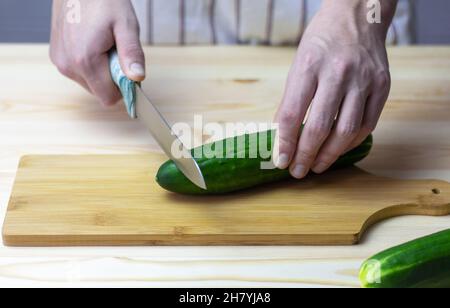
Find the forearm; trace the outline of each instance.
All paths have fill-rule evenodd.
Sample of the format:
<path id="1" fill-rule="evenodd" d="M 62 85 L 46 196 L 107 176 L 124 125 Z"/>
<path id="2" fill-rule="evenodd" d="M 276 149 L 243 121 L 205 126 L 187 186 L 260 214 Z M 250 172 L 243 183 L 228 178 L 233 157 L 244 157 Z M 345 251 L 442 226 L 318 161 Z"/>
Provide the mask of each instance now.
<path id="1" fill-rule="evenodd" d="M 65 1 L 66 0 L 53 0 L 53 2 L 52 9 L 54 13 L 57 12 L 63 8 Z"/>

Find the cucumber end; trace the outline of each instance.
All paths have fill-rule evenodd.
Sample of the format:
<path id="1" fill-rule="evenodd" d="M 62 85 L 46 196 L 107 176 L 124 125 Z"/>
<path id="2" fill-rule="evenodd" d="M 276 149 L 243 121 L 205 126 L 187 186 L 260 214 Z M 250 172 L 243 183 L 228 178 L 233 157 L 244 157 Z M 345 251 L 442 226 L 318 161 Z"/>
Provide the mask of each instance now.
<path id="1" fill-rule="evenodd" d="M 190 181 L 178 168 L 173 161 L 168 161 L 162 165 L 158 171 L 156 177 L 156 181 L 160 186 L 162 188 L 168 191 L 181 194 L 189 195 L 193 195 L 204 194 L 205 192 Z"/>
<path id="2" fill-rule="evenodd" d="M 365 261 L 360 270 L 359 275 L 359 280 L 363 288 L 379 288 L 382 286 L 381 281 L 381 275 L 382 273 L 381 268 L 381 264 L 378 260 L 372 259 L 368 259 L 370 260 Z"/>

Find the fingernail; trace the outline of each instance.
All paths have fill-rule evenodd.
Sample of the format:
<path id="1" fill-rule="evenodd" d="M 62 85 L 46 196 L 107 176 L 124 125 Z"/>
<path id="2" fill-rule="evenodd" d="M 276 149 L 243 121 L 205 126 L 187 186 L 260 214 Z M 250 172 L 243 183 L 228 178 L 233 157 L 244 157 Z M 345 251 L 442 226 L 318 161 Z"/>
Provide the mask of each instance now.
<path id="1" fill-rule="evenodd" d="M 313 167 L 313 171 L 316 173 L 322 173 L 326 171 L 328 169 L 329 165 L 326 163 L 320 162 L 322 163 L 319 163 Z"/>
<path id="2" fill-rule="evenodd" d="M 143 66 L 139 63 L 134 63 L 130 65 L 130 71 L 136 76 L 141 76 L 141 77 L 145 76 L 145 70 Z"/>
<path id="3" fill-rule="evenodd" d="M 276 164 L 279 169 L 284 169 L 288 167 L 289 163 L 289 156 L 285 154 L 280 154 L 280 155 L 278 159 Z"/>
<path id="4" fill-rule="evenodd" d="M 306 174 L 306 170 L 305 166 L 301 165 L 297 165 L 293 170 L 292 175 L 296 178 L 300 179 L 304 177 Z"/>

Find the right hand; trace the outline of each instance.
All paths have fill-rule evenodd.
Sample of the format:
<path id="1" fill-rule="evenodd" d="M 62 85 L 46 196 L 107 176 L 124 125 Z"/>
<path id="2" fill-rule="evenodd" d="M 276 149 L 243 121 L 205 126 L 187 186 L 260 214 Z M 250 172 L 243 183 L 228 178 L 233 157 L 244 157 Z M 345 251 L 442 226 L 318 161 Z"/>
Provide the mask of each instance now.
<path id="1" fill-rule="evenodd" d="M 81 5 L 81 22 L 77 24 L 68 23 L 66 16 L 71 9 L 66 7 L 67 0 L 54 0 L 50 49 L 50 57 L 52 61 L 63 75 L 77 82 L 96 97 L 105 106 L 113 105 L 122 98 L 120 92 L 113 82 L 110 74 L 108 53 L 113 47 L 117 48 L 122 69 L 129 79 L 139 82 L 145 78 L 145 58 L 139 38 L 139 26 L 135 12 L 130 0 L 114 0 L 112 5 L 111 0 L 79 0 Z"/>

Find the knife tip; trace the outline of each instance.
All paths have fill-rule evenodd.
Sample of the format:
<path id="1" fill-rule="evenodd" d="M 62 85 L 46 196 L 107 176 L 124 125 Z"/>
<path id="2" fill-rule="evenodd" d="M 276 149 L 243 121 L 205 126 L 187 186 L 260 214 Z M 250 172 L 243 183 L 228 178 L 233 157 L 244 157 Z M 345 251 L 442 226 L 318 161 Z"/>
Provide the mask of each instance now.
<path id="1" fill-rule="evenodd" d="M 199 183 L 196 184 L 197 186 L 204 190 L 207 190 L 207 186 L 206 183 L 203 178 L 202 178 Z"/>

